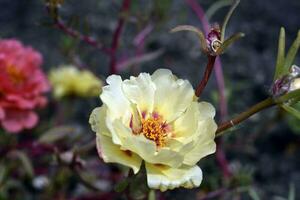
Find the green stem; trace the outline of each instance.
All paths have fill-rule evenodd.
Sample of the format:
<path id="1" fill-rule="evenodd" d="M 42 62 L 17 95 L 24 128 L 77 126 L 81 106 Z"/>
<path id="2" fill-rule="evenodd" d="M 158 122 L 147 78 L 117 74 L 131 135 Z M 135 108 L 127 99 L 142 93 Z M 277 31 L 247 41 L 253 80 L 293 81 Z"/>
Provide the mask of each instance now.
<path id="1" fill-rule="evenodd" d="M 300 97 L 300 89 L 292 91 L 284 95 L 276 98 L 272 98 L 270 97 L 262 101 L 251 107 L 247 110 L 239 114 L 239 115 L 232 119 L 219 125 L 217 130 L 216 133 L 216 137 L 223 135 L 224 131 L 242 122 L 258 112 L 259 112 L 267 108 L 277 105 L 283 104 L 287 102 L 291 104 L 294 104 Z"/>
<path id="2" fill-rule="evenodd" d="M 239 115 L 232 119 L 219 125 L 219 126 L 216 132 L 216 137 L 221 136 L 224 132 L 226 130 L 242 122 L 250 117 L 256 113 L 260 111 L 270 107 L 277 104 L 275 102 L 272 98 L 268 98 L 264 100 L 253 106 L 244 112 L 240 113 Z"/>

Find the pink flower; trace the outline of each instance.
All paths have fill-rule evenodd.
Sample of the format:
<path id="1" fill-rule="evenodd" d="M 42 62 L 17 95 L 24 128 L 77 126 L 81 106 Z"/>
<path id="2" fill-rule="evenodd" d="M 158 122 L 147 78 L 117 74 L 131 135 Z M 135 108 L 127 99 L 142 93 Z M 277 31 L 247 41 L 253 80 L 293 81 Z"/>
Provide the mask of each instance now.
<path id="1" fill-rule="evenodd" d="M 42 95 L 50 89 L 46 77 L 41 69 L 42 59 L 41 54 L 30 47 L 24 47 L 19 41 L 12 39 L 5 40 L 0 40 L 0 122 L 2 126 L 7 132 L 16 133 L 24 129 L 31 129 L 38 123 L 38 117 L 34 110 L 34 109 L 42 107 L 46 105 L 47 99 Z"/>

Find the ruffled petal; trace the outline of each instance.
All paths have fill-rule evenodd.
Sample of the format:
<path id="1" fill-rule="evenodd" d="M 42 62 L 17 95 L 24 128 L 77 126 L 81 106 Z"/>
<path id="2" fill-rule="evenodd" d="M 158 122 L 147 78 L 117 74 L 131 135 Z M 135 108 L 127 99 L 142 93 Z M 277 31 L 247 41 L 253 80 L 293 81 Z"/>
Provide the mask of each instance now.
<path id="1" fill-rule="evenodd" d="M 156 189 L 160 189 L 161 191 L 165 191 L 169 189 L 174 189 L 179 187 L 190 188 L 199 187 L 202 181 L 202 172 L 200 168 L 196 165 L 191 167 L 185 166 L 183 166 L 179 168 L 173 168 L 163 165 L 158 165 L 146 163 L 147 178 L 148 186 L 151 188 Z"/>
<path id="2" fill-rule="evenodd" d="M 37 114 L 31 111 L 29 112 L 25 115 L 24 116 L 23 121 L 22 119 L 22 123 L 24 127 L 24 128 L 29 129 L 33 128 L 34 127 L 35 127 L 38 122 L 38 118 Z"/>
<path id="3" fill-rule="evenodd" d="M 134 173 L 136 173 L 139 171 L 142 161 L 142 160 L 139 156 L 134 153 L 130 151 L 122 150 L 121 151 L 120 146 L 114 144 L 111 139 L 110 137 L 100 134 L 98 134 L 96 140 L 98 152 L 105 162 L 110 163 L 118 163 L 129 167 L 133 169 Z"/>
<path id="4" fill-rule="evenodd" d="M 111 136 L 111 134 L 106 125 L 106 121 L 105 120 L 107 108 L 103 104 L 103 106 L 95 108 L 92 112 L 89 119 L 89 122 L 91 125 L 92 130 L 98 134 L 102 134 L 107 136 Z"/>
<path id="5" fill-rule="evenodd" d="M 146 111 L 150 113 L 152 113 L 153 109 L 154 99 L 154 95 L 156 88 L 155 84 L 152 82 L 151 77 L 148 73 L 142 73 L 137 77 L 130 76 L 130 80 L 125 80 L 123 83 L 123 90 L 125 95 L 132 103 L 136 104 L 140 112 Z"/>
<path id="6" fill-rule="evenodd" d="M 182 139 L 182 141 L 186 141 L 188 139 L 192 139 L 191 135 L 192 136 L 197 133 L 199 118 L 200 115 L 197 102 L 193 102 L 187 109 L 185 113 L 178 118 L 174 123 L 173 128 L 174 126 L 174 137 L 177 139 Z"/>
<path id="7" fill-rule="evenodd" d="M 207 102 L 200 102 L 199 104 L 198 102 L 198 107 L 200 115 L 199 116 L 199 120 L 204 120 L 208 118 L 214 118 L 214 117 L 216 113 L 215 109 L 212 104 L 211 104 Z"/>
<path id="8" fill-rule="evenodd" d="M 215 133 L 217 129 L 217 125 L 213 119 L 206 119 L 206 120 L 199 122 L 198 132 L 200 133 L 195 140 L 195 144 L 193 145 L 193 149 L 185 154 L 183 163 L 187 165 L 193 166 L 194 165 L 202 158 L 206 156 L 215 152 L 216 150 L 216 144 L 214 140 L 215 136 Z"/>
<path id="9" fill-rule="evenodd" d="M 38 116 L 34 112 L 30 111 L 17 110 L 11 109 L 7 109 L 5 112 L 5 118 L 2 119 L 1 122 L 2 125 L 5 130 L 12 133 L 17 133 L 24 129 L 30 129 L 37 125 L 38 120 Z"/>
<path id="10" fill-rule="evenodd" d="M 112 120 L 121 118 L 123 119 L 123 123 L 129 123 L 131 115 L 131 113 L 130 104 L 128 100 L 125 96 L 122 90 L 122 80 L 120 76 L 114 75 L 112 75 L 107 78 L 107 81 L 108 85 L 103 87 L 103 91 L 100 97 L 103 102 L 107 107 L 108 109 L 107 113 L 108 112 Z"/>
<path id="11" fill-rule="evenodd" d="M 157 69 L 151 77 L 157 88 L 155 93 L 154 102 L 154 110 L 164 117 L 167 122 L 171 122 L 180 116 L 192 102 L 194 95 L 194 91 L 192 85 L 186 80 L 178 79 L 174 76 L 170 70 L 166 69 Z"/>

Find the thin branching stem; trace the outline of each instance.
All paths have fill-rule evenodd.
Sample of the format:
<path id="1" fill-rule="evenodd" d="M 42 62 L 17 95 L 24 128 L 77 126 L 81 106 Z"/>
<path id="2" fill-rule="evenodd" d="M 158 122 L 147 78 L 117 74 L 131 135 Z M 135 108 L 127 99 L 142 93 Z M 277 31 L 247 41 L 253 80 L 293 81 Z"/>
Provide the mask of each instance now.
<path id="1" fill-rule="evenodd" d="M 268 98 L 254 105 L 244 112 L 240 113 L 239 115 L 234 118 L 219 125 L 219 126 L 216 132 L 216 137 L 221 136 L 224 132 L 226 130 L 233 127 L 238 124 L 242 122 L 258 112 L 270 107 L 274 105 L 276 105 L 276 103 L 273 98 Z"/>
<path id="2" fill-rule="evenodd" d="M 49 7 L 47 7 L 47 12 L 48 10 L 49 15 L 52 19 L 55 27 L 63 32 L 70 37 L 77 39 L 101 51 L 106 54 L 110 54 L 110 49 L 105 48 L 103 44 L 91 36 L 82 34 L 82 33 L 66 25 L 65 23 L 60 17 L 58 13 L 58 11 L 56 11 L 56 15 L 51 15 Z"/>
<path id="3" fill-rule="evenodd" d="M 247 119 L 253 115 L 267 108 L 271 107 L 275 105 L 279 105 L 279 106 L 286 103 L 293 104 L 295 100 L 299 99 L 300 95 L 300 89 L 299 89 L 287 93 L 282 96 L 274 98 L 270 97 L 258 103 L 251 107 L 247 110 L 241 113 L 234 118 L 230 120 L 219 125 L 217 130 L 216 133 L 216 137 L 223 135 L 224 131 L 230 128 L 231 128 Z"/>

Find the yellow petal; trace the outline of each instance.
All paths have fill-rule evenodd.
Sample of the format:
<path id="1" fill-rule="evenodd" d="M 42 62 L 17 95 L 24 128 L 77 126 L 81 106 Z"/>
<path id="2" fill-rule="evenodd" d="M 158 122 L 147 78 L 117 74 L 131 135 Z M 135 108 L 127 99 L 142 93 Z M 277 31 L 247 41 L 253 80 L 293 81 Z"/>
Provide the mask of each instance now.
<path id="1" fill-rule="evenodd" d="M 167 122 L 171 122 L 181 115 L 192 102 L 194 95 L 194 91 L 190 83 L 186 80 L 178 79 L 174 76 L 170 70 L 164 69 L 157 69 L 151 77 L 157 88 L 155 93 L 154 102 L 154 110 L 156 111 L 165 118 Z"/>
<path id="2" fill-rule="evenodd" d="M 123 91 L 122 90 L 122 80 L 120 76 L 114 75 L 112 75 L 107 78 L 107 81 L 108 85 L 103 87 L 102 89 L 103 89 L 102 93 L 100 96 L 101 99 L 108 109 L 108 115 L 109 113 L 111 120 L 115 119 L 122 118 L 124 123 L 129 123 L 131 115 L 131 111 L 130 104 L 128 100 L 124 95 Z"/>
<path id="3" fill-rule="evenodd" d="M 83 71 L 79 71 L 79 72 L 74 83 L 74 87 L 75 93 L 76 93 L 80 96 L 85 97 L 91 97 L 100 95 L 100 92 L 103 84 L 101 80 L 97 78 L 94 74 L 89 71 L 85 70 L 81 70 Z"/>
<path id="4" fill-rule="evenodd" d="M 106 106 L 103 105 L 103 106 L 95 108 L 92 112 L 89 119 L 89 122 L 91 125 L 92 130 L 98 134 L 102 134 L 107 136 L 111 136 L 111 134 L 107 127 L 106 126 L 105 118 L 106 116 L 106 110 L 107 110 Z"/>
<path id="5" fill-rule="evenodd" d="M 142 73 L 137 77 L 130 76 L 130 80 L 125 80 L 123 83 L 123 90 L 125 95 L 132 103 L 136 104 L 140 112 L 146 111 L 150 113 L 152 113 L 153 109 L 154 99 L 155 88 L 156 89 L 155 85 L 152 81 L 150 75 L 146 73 Z"/>
<path id="6" fill-rule="evenodd" d="M 200 115 L 197 102 L 192 102 L 192 104 L 187 108 L 186 112 L 182 115 L 175 121 L 173 126 L 174 128 L 174 134 L 175 138 L 183 138 L 183 140 L 189 139 L 193 139 L 190 137 L 197 133 L 198 125 L 200 119 L 199 117 Z"/>
<path id="7" fill-rule="evenodd" d="M 153 189 L 160 189 L 161 191 L 165 191 L 169 189 L 172 189 L 180 187 L 189 188 L 199 187 L 202 181 L 202 172 L 200 168 L 196 165 L 191 167 L 185 166 L 183 166 L 179 168 L 173 168 L 166 166 L 162 165 L 158 165 L 146 163 L 147 178 L 148 186 Z"/>
<path id="8" fill-rule="evenodd" d="M 183 163 L 192 166 L 196 164 L 200 159 L 206 156 L 215 152 L 216 150 L 216 145 L 214 140 L 217 127 L 216 122 L 212 119 L 209 118 L 205 120 L 200 122 L 199 123 L 199 130 L 198 130 L 200 133 L 195 140 L 195 145 L 194 143 L 193 149 L 185 154 Z"/>
<path id="9" fill-rule="evenodd" d="M 192 104 L 187 108 L 186 112 L 177 119 L 174 123 L 174 135 L 175 139 L 179 140 L 184 143 L 187 143 L 194 139 L 197 135 L 202 134 L 203 130 L 198 127 L 202 124 L 201 122 L 208 119 L 213 119 L 215 115 L 215 111 L 214 107 L 210 104 L 206 102 L 192 102 Z"/>
<path id="10" fill-rule="evenodd" d="M 142 160 L 139 156 L 134 153 L 130 151 L 124 151 L 120 149 L 120 146 L 114 144 L 111 139 L 110 137 L 102 135 L 103 134 L 98 134 L 96 139 L 97 147 L 99 154 L 103 159 L 105 162 L 112 163 L 118 163 L 132 168 L 135 174 L 139 171 L 142 161 Z"/>
<path id="11" fill-rule="evenodd" d="M 199 116 L 199 120 L 204 120 L 208 118 L 214 118 L 214 117 L 216 113 L 215 109 L 210 103 L 206 102 L 201 102 L 199 103 L 198 104 L 199 107 L 198 107 L 200 115 Z"/>
<path id="12" fill-rule="evenodd" d="M 49 79 L 54 91 L 54 97 L 59 98 L 70 95 L 75 95 L 83 97 L 87 97 L 98 96 L 100 93 L 102 85 L 102 81 L 96 77 L 93 73 L 87 70 L 80 70 L 74 66 L 70 65 L 65 65 L 55 69 L 51 70 L 49 74 Z"/>

